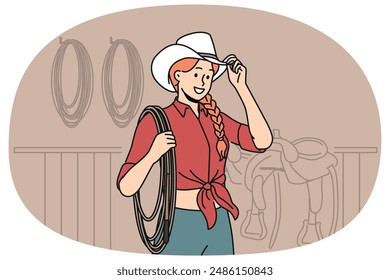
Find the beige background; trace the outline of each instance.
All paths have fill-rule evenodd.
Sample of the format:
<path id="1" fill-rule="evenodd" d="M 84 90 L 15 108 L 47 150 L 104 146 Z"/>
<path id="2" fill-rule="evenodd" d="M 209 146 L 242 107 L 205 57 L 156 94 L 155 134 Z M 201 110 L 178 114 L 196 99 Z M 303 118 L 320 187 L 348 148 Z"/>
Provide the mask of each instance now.
<path id="1" fill-rule="evenodd" d="M 141 108 L 151 104 L 168 105 L 174 97 L 160 88 L 150 76 L 150 63 L 155 54 L 163 47 L 174 42 L 180 35 L 200 30 L 212 33 L 220 59 L 234 52 L 248 68 L 248 82 L 272 129 L 279 129 L 282 137 L 291 141 L 303 137 L 314 137 L 323 140 L 332 154 L 338 159 L 339 202 L 340 210 L 337 229 L 342 228 L 357 215 L 370 195 L 378 169 L 380 149 L 380 132 L 378 112 L 370 86 L 356 62 L 339 45 L 323 34 L 305 25 L 287 18 L 259 11 L 235 8 L 206 6 L 175 6 L 133 10 L 105 16 L 85 23 L 59 35 L 66 39 L 77 39 L 86 47 L 92 62 L 94 73 L 94 87 L 92 101 L 86 115 L 75 129 L 65 126 L 54 107 L 50 84 L 53 59 L 60 45 L 57 37 L 39 53 L 26 72 L 16 95 L 10 129 L 10 158 L 14 182 L 21 198 L 33 215 L 50 228 L 68 237 L 92 245 L 124 251 L 145 252 L 134 223 L 132 201 L 121 196 L 115 188 L 114 180 L 128 150 L 138 114 L 127 128 L 118 128 L 112 121 L 105 108 L 101 90 L 101 74 L 103 61 L 110 44 L 110 37 L 129 40 L 137 47 L 144 67 L 144 91 Z M 239 231 L 246 214 L 251 207 L 251 192 L 243 185 L 228 181 L 228 187 L 242 215 L 233 224 L 236 253 L 262 252 L 297 247 L 297 235 L 307 217 L 309 200 L 305 186 L 289 183 L 281 174 L 282 212 L 278 236 L 273 247 L 269 249 L 270 233 L 262 240 L 247 239 Z M 213 86 L 213 95 L 222 110 L 241 121 L 245 121 L 245 116 L 238 97 L 224 75 Z M 75 54 L 70 47 L 66 55 L 64 65 L 64 99 L 69 102 L 73 99 L 77 81 Z M 115 97 L 118 102 L 124 98 L 128 75 L 125 52 L 118 48 L 114 70 Z M 325 183 L 323 190 L 323 206 L 317 218 L 322 221 L 324 238 L 329 232 L 332 195 Z M 263 188 L 267 203 L 265 217 L 268 228 L 273 227 L 275 217 L 274 186 L 270 183 Z M 369 149 L 370 153 L 340 154 L 341 147 Z M 36 147 L 71 147 L 71 153 L 62 149 L 49 150 Z M 245 161 L 238 168 L 244 173 Z M 234 175 L 237 183 L 243 180 Z M 149 187 L 155 183 L 152 177 Z"/>

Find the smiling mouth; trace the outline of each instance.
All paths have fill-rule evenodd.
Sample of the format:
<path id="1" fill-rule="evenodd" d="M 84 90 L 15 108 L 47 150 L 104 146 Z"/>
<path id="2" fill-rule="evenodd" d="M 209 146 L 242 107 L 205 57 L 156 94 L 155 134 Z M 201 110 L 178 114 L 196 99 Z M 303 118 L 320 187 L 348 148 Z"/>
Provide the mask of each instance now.
<path id="1" fill-rule="evenodd" d="M 194 91 L 198 94 L 202 94 L 203 93 L 205 89 L 203 88 L 194 87 Z"/>

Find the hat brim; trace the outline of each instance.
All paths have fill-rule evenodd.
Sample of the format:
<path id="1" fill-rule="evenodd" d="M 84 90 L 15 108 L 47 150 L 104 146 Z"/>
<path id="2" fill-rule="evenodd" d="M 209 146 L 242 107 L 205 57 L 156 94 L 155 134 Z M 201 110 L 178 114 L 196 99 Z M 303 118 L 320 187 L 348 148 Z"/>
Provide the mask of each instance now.
<path id="1" fill-rule="evenodd" d="M 198 59 L 207 60 L 220 66 L 217 72 L 213 77 L 213 81 L 220 77 L 226 69 L 226 63 L 217 59 L 210 57 L 205 57 L 200 55 L 192 49 L 186 46 L 178 44 L 174 44 L 168 46 L 160 51 L 154 58 L 152 62 L 151 68 L 152 74 L 157 83 L 165 89 L 172 92 L 176 92 L 169 78 L 169 71 L 173 64 L 178 61 L 185 58 L 194 58 Z"/>

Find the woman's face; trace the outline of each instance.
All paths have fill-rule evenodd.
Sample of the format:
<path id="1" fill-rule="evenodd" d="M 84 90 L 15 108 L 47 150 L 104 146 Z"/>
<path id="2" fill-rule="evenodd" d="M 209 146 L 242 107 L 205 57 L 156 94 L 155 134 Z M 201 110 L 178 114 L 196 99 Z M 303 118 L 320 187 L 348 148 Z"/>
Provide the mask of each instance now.
<path id="1" fill-rule="evenodd" d="M 177 71 L 175 73 L 175 77 L 178 81 L 179 93 L 183 93 L 189 100 L 198 101 L 200 100 L 210 91 L 212 82 L 212 78 L 214 74 L 211 62 L 204 60 L 199 60 L 197 64 L 191 70 L 187 72 Z"/>

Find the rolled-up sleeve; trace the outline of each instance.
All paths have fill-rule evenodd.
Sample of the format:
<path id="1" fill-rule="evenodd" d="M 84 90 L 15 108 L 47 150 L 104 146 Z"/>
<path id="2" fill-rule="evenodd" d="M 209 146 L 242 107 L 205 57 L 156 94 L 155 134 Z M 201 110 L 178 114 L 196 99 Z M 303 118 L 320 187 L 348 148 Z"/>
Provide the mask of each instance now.
<path id="1" fill-rule="evenodd" d="M 255 145 L 251 134 L 248 125 L 238 122 L 231 118 L 222 112 L 222 116 L 225 129 L 225 133 L 229 141 L 239 146 L 243 149 L 248 151 L 261 153 L 267 149 L 258 149 Z"/>
<path id="2" fill-rule="evenodd" d="M 132 167 L 142 159 L 148 152 L 153 142 L 155 137 L 157 134 L 157 130 L 155 122 L 152 116 L 148 114 L 140 120 L 135 131 L 131 147 L 127 156 L 125 163 L 121 167 L 117 179 L 117 186 L 119 189 L 119 184 L 122 179 Z"/>

